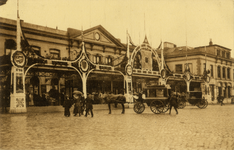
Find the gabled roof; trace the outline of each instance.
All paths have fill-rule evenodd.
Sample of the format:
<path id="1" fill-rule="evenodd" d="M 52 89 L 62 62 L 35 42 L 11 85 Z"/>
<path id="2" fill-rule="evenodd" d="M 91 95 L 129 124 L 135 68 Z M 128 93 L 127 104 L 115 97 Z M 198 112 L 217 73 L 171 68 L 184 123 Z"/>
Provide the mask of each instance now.
<path id="1" fill-rule="evenodd" d="M 94 27 L 93 27 L 83 31 L 83 40 L 95 43 L 106 45 L 111 45 L 113 46 L 125 48 L 124 44 L 123 44 L 116 38 L 103 27 L 104 26 L 99 25 Z M 68 36 L 70 36 L 70 38 L 77 39 L 82 39 L 82 31 L 80 30 L 69 28 L 68 27 L 67 33 L 68 31 Z M 99 34 L 100 38 L 100 40 L 95 39 L 95 35 L 96 33 Z"/>

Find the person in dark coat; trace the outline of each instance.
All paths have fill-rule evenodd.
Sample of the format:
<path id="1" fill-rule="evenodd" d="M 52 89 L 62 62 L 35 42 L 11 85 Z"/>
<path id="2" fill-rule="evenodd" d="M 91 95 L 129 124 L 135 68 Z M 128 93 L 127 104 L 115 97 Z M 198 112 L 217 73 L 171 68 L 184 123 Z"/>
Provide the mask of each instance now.
<path id="1" fill-rule="evenodd" d="M 218 102 L 222 105 L 220 106 L 224 105 L 223 100 L 224 102 L 224 97 L 223 96 L 219 96 L 218 98 L 217 96 Z"/>
<path id="2" fill-rule="evenodd" d="M 86 112 L 85 117 L 87 117 L 87 114 L 90 110 L 91 114 L 91 117 L 93 117 L 93 107 L 92 103 L 93 103 L 92 95 L 90 94 L 88 94 L 88 96 L 85 101 L 86 105 Z"/>
<path id="3" fill-rule="evenodd" d="M 63 106 L 65 110 L 64 111 L 64 116 L 69 117 L 70 117 L 70 109 L 73 104 L 73 101 L 70 100 L 68 96 L 65 97 L 67 98 L 65 98 Z"/>
<path id="4" fill-rule="evenodd" d="M 140 93 L 139 91 L 138 97 L 138 101 L 142 103 L 143 103 L 143 97 L 142 99 L 143 91 L 141 91 Z"/>
<path id="5" fill-rule="evenodd" d="M 170 104 L 169 110 L 169 114 L 171 114 L 171 110 L 173 106 L 176 112 L 177 115 L 178 113 L 177 109 L 178 107 L 178 97 L 176 96 L 178 96 L 176 92 L 172 93 L 172 94 L 169 101 L 169 106 Z"/>
<path id="6" fill-rule="evenodd" d="M 74 102 L 75 103 L 73 113 L 75 117 L 78 113 L 80 117 L 82 113 L 82 110 L 83 102 L 81 94 L 73 94 Z"/>

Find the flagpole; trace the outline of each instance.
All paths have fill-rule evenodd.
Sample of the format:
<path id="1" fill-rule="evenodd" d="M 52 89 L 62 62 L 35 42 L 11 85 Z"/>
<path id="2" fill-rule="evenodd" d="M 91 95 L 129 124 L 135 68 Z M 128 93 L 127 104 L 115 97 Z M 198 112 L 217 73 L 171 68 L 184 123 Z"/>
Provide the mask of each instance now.
<path id="1" fill-rule="evenodd" d="M 18 37 L 16 37 L 17 41 L 17 50 L 21 50 L 21 44 L 20 46 L 21 41 L 20 28 L 20 23 L 19 10 L 19 0 L 17 0 L 17 32 L 16 30 L 17 34 L 16 36 Z"/>
<path id="2" fill-rule="evenodd" d="M 129 34 L 128 36 L 128 30 L 126 31 L 127 33 L 127 57 L 129 60 L 129 36 L 128 38 Z"/>

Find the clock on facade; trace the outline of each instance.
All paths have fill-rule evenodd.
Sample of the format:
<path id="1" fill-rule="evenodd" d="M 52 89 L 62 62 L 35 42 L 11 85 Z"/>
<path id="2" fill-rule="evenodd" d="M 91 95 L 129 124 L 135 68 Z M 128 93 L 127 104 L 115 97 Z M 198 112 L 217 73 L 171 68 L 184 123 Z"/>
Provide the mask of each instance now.
<path id="1" fill-rule="evenodd" d="M 95 34 L 95 38 L 96 40 L 100 40 L 100 35 L 97 31 Z"/>

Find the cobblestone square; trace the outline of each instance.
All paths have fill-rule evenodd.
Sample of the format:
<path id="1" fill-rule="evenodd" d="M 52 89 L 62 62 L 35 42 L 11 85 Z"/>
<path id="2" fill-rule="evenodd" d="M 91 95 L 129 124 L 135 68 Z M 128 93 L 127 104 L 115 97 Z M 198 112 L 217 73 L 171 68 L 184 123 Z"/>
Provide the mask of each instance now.
<path id="1" fill-rule="evenodd" d="M 168 113 L 156 115 L 151 112 L 149 107 L 141 114 L 137 114 L 131 109 L 126 109 L 126 114 L 121 114 L 121 109 L 112 110 L 112 114 L 108 114 L 108 110 L 94 110 L 94 116 L 92 119 L 90 115 L 87 118 L 83 116 L 79 117 L 75 116 L 67 117 L 63 117 L 63 112 L 51 113 L 38 113 L 16 114 L 0 114 L 0 150 L 28 150 L 35 149 L 62 150 L 66 149 L 75 150 L 189 150 L 193 149 L 200 150 L 207 149 L 230 150 L 234 150 L 234 105 L 226 105 L 222 106 L 218 105 L 210 105 L 205 109 L 200 109 L 195 106 L 187 106 L 183 109 L 179 109 L 179 113 L 177 116 L 174 109 L 170 116 Z"/>

